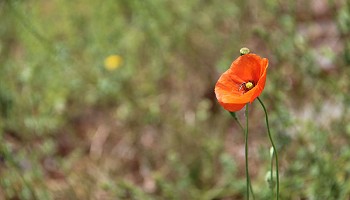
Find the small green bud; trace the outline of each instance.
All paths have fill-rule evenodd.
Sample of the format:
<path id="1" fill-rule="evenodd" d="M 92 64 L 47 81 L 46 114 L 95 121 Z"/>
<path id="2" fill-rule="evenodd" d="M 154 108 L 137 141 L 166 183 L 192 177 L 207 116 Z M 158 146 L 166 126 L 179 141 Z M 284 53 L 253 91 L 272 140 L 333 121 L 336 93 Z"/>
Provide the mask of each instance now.
<path id="1" fill-rule="evenodd" d="M 240 56 L 245 55 L 250 53 L 250 50 L 248 48 L 244 47 L 240 49 L 240 53 L 242 55 Z"/>
<path id="2" fill-rule="evenodd" d="M 270 157 L 272 160 L 274 153 L 274 148 L 272 146 L 270 149 Z"/>

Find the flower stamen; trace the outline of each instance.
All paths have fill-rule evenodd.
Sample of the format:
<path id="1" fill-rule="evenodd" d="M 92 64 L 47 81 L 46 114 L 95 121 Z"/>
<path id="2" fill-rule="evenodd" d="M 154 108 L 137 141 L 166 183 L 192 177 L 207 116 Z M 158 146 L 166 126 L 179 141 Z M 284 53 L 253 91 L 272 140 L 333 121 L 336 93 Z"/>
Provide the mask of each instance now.
<path id="1" fill-rule="evenodd" d="M 250 82 L 245 83 L 245 87 L 249 90 L 253 88 L 254 86 L 254 84 L 253 83 L 249 81 Z"/>

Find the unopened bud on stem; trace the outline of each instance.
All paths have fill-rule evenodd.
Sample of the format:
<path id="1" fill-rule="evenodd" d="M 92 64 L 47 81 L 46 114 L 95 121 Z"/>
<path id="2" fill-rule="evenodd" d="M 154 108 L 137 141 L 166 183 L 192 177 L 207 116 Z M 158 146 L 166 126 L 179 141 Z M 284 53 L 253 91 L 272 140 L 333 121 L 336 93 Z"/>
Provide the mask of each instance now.
<path id="1" fill-rule="evenodd" d="M 272 159 L 274 155 L 274 148 L 272 146 L 270 149 L 270 158 Z"/>
<path id="2" fill-rule="evenodd" d="M 242 55 L 240 56 L 245 55 L 250 53 L 250 50 L 248 48 L 244 47 L 240 49 L 240 53 Z"/>

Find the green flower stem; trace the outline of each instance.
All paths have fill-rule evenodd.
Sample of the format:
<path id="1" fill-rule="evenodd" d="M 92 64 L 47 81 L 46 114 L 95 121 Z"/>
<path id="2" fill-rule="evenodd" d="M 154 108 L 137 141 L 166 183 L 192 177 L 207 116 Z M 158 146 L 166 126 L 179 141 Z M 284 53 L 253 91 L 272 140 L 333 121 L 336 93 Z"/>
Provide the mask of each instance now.
<path id="1" fill-rule="evenodd" d="M 242 125 L 238 118 L 239 117 L 237 117 L 235 112 L 230 112 L 231 115 L 239 126 L 244 134 L 245 134 L 245 130 Z M 255 200 L 255 197 L 251 182 L 252 181 L 249 181 L 249 185 L 253 200 Z"/>
<path id="2" fill-rule="evenodd" d="M 248 115 L 249 105 L 247 102 L 246 107 L 245 113 L 246 117 L 246 121 L 245 138 L 245 165 L 246 175 L 246 179 L 247 195 L 246 193 L 247 197 L 247 200 L 249 200 L 249 191 L 250 179 L 249 175 L 248 160 Z"/>
<path id="3" fill-rule="evenodd" d="M 271 197 L 272 199 L 274 195 L 273 187 L 274 189 L 273 174 L 273 165 L 274 161 L 273 163 L 274 160 L 273 160 L 275 153 L 273 152 L 271 156 L 270 167 L 270 180 L 271 182 L 269 184 L 271 188 L 271 194 L 272 192 Z"/>
<path id="4" fill-rule="evenodd" d="M 265 113 L 266 124 L 267 126 L 268 134 L 271 144 L 272 145 L 275 157 L 276 167 L 276 171 L 277 187 L 277 192 L 276 197 L 277 195 L 277 200 L 279 199 L 279 178 L 278 161 L 278 157 L 275 145 L 273 141 L 269 126 L 268 116 L 266 108 L 262 101 L 261 101 L 259 97 L 256 99 L 258 99 L 261 105 L 262 106 Z M 273 174 L 271 170 L 271 177 L 273 177 Z M 271 165 L 271 169 L 272 171 L 272 167 Z M 273 181 L 273 179 L 270 180 Z"/>

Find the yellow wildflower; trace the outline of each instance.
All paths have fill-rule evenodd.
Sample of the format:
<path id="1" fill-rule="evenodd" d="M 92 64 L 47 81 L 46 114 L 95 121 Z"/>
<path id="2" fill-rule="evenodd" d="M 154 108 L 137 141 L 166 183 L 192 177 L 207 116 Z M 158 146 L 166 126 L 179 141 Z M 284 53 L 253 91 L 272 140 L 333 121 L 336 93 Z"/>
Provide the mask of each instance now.
<path id="1" fill-rule="evenodd" d="M 123 60 L 121 56 L 117 55 L 111 55 L 107 57 L 104 62 L 104 65 L 107 70 L 112 71 L 120 67 L 120 64 L 121 66 Z"/>

